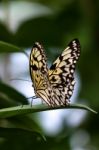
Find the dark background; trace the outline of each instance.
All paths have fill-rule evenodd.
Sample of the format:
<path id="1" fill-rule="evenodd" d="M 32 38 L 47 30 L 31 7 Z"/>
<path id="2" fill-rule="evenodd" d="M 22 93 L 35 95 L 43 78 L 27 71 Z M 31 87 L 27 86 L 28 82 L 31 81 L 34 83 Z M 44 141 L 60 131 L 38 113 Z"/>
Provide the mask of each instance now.
<path id="1" fill-rule="evenodd" d="M 29 18 L 29 17 L 20 23 L 17 29 L 12 31 L 10 26 L 11 18 L 10 6 L 10 2 L 21 2 L 16 0 L 17 1 L 0 1 L 0 11 L 2 10 L 1 6 L 4 4 L 6 17 L 5 22 L 1 21 L 0 24 L 0 40 L 10 43 L 23 48 L 27 48 L 32 47 L 33 43 L 37 41 L 41 42 L 46 48 L 46 53 L 50 62 L 56 58 L 59 54 L 73 38 L 78 38 L 81 44 L 81 54 L 80 59 L 77 65 L 77 71 L 79 75 L 81 87 L 77 100 L 77 102 L 81 103 L 83 102 L 90 106 L 99 112 L 99 1 L 89 0 L 66 0 L 68 1 L 63 0 L 59 1 L 55 0 L 49 0 L 21 1 L 26 3 L 26 5 L 30 2 L 34 4 L 34 2 L 39 4 L 48 8 L 49 12 L 46 10 L 44 14 L 40 14 L 34 17 Z M 33 131 L 41 130 L 45 136 L 45 134 L 40 125 L 40 121 L 36 118 L 38 114 L 33 115 L 16 117 L 8 119 L 4 119 L 0 120 L 0 150 L 5 150 L 12 149 L 17 150 L 31 149 L 31 150 L 35 148 L 39 149 L 60 150 L 99 150 L 99 116 L 91 113 L 87 113 L 84 120 L 75 127 L 70 126 L 65 122 L 64 124 L 64 117 L 62 128 L 57 135 L 53 136 L 46 135 L 46 142 L 39 133 Z M 0 108 L 2 108 L 16 105 L 19 102 L 24 104 L 28 103 L 26 99 L 23 95 L 7 85 L 6 86 L 6 82 L 9 76 L 9 64 L 10 54 L 0 54 L 0 76 L 1 80 L 0 87 Z M 22 6 L 20 13 L 18 17 L 23 14 L 24 15 L 27 10 Z M 74 115 L 74 120 L 78 116 Z M 19 9 L 17 6 L 17 12 Z M 54 48 L 55 50 L 49 50 Z M 26 76 L 28 73 L 25 72 Z M 2 67 L 4 68 L 2 72 Z M 40 9 L 38 6 L 38 10 Z M 57 50 L 55 53 L 56 48 Z"/>

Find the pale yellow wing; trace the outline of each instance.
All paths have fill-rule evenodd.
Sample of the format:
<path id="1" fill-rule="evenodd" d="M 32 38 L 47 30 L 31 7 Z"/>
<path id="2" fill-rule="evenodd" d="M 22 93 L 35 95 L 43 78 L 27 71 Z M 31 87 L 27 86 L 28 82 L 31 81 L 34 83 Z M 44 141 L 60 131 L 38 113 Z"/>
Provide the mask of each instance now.
<path id="1" fill-rule="evenodd" d="M 55 61 L 50 68 L 48 72 L 49 76 L 49 80 L 52 87 L 54 89 L 54 93 L 56 93 L 60 100 L 58 100 L 58 105 L 68 105 L 68 104 L 70 100 L 71 95 L 73 94 L 74 84 L 75 84 L 74 77 L 75 66 L 80 55 L 80 44 L 78 40 L 76 39 L 75 39 L 71 41 L 67 47 L 62 53 Z"/>
<path id="2" fill-rule="evenodd" d="M 57 101 L 59 100 L 55 100 L 56 98 L 56 96 L 54 96 L 53 90 L 50 85 L 48 78 L 48 70 L 46 62 L 46 58 L 43 47 L 37 42 L 36 42 L 33 47 L 30 54 L 30 65 L 29 63 L 30 69 L 30 73 L 33 84 L 34 90 L 37 97 L 42 98 L 42 100 L 43 100 L 49 105 L 54 106 L 52 105 L 57 105 Z"/>

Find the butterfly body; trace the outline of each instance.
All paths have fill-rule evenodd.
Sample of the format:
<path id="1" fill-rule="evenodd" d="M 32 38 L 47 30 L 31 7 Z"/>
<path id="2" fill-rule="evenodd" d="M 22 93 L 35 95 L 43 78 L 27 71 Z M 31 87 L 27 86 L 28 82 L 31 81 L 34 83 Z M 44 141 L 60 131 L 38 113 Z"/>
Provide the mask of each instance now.
<path id="1" fill-rule="evenodd" d="M 72 40 L 67 47 L 62 53 L 56 60 L 48 70 L 48 67 L 46 61 L 46 56 L 44 52 L 44 48 L 38 42 L 34 44 L 34 45 L 31 51 L 30 58 L 30 72 L 31 78 L 33 82 L 33 86 L 35 91 L 36 96 L 42 98 L 45 102 L 47 104 L 54 107 L 54 106 L 59 105 L 68 105 L 70 100 L 71 95 L 72 97 L 75 82 L 74 80 L 74 76 L 75 66 L 78 59 L 80 55 L 80 44 L 78 40 L 76 39 Z"/>

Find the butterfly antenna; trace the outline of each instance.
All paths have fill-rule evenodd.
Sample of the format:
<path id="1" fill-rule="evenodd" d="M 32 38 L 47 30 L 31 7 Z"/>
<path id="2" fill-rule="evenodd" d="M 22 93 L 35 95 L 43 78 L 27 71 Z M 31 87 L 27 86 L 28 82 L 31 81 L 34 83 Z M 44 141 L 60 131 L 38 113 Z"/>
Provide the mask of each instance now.
<path id="1" fill-rule="evenodd" d="M 24 81 L 31 82 L 31 81 L 24 79 L 18 78 L 14 79 L 16 78 L 12 78 L 11 80 L 10 78 L 10 81 L 19 80 Z"/>
<path id="2" fill-rule="evenodd" d="M 29 97 L 26 99 L 32 99 L 30 98 L 35 99 L 38 97 L 34 96 L 31 96 L 33 97 Z"/>

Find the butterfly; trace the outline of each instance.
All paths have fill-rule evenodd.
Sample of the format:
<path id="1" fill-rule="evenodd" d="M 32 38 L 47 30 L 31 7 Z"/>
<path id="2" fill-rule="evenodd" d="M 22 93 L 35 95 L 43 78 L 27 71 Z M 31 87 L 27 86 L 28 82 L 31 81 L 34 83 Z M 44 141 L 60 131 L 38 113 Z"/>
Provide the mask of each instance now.
<path id="1" fill-rule="evenodd" d="M 78 39 L 75 39 L 71 41 L 62 53 L 54 62 L 50 68 L 48 68 L 47 64 L 46 60 L 47 61 L 44 49 L 42 45 L 40 43 L 36 42 L 33 47 L 30 54 L 29 69 L 30 67 L 30 74 L 33 84 L 34 89 L 36 96 L 37 97 L 41 98 L 46 104 L 53 107 L 62 105 L 63 107 L 64 105 L 66 106 L 68 105 L 70 101 L 70 97 L 72 96 L 74 88 L 75 82 L 74 77 L 75 67 L 80 55 L 80 43 Z"/>

